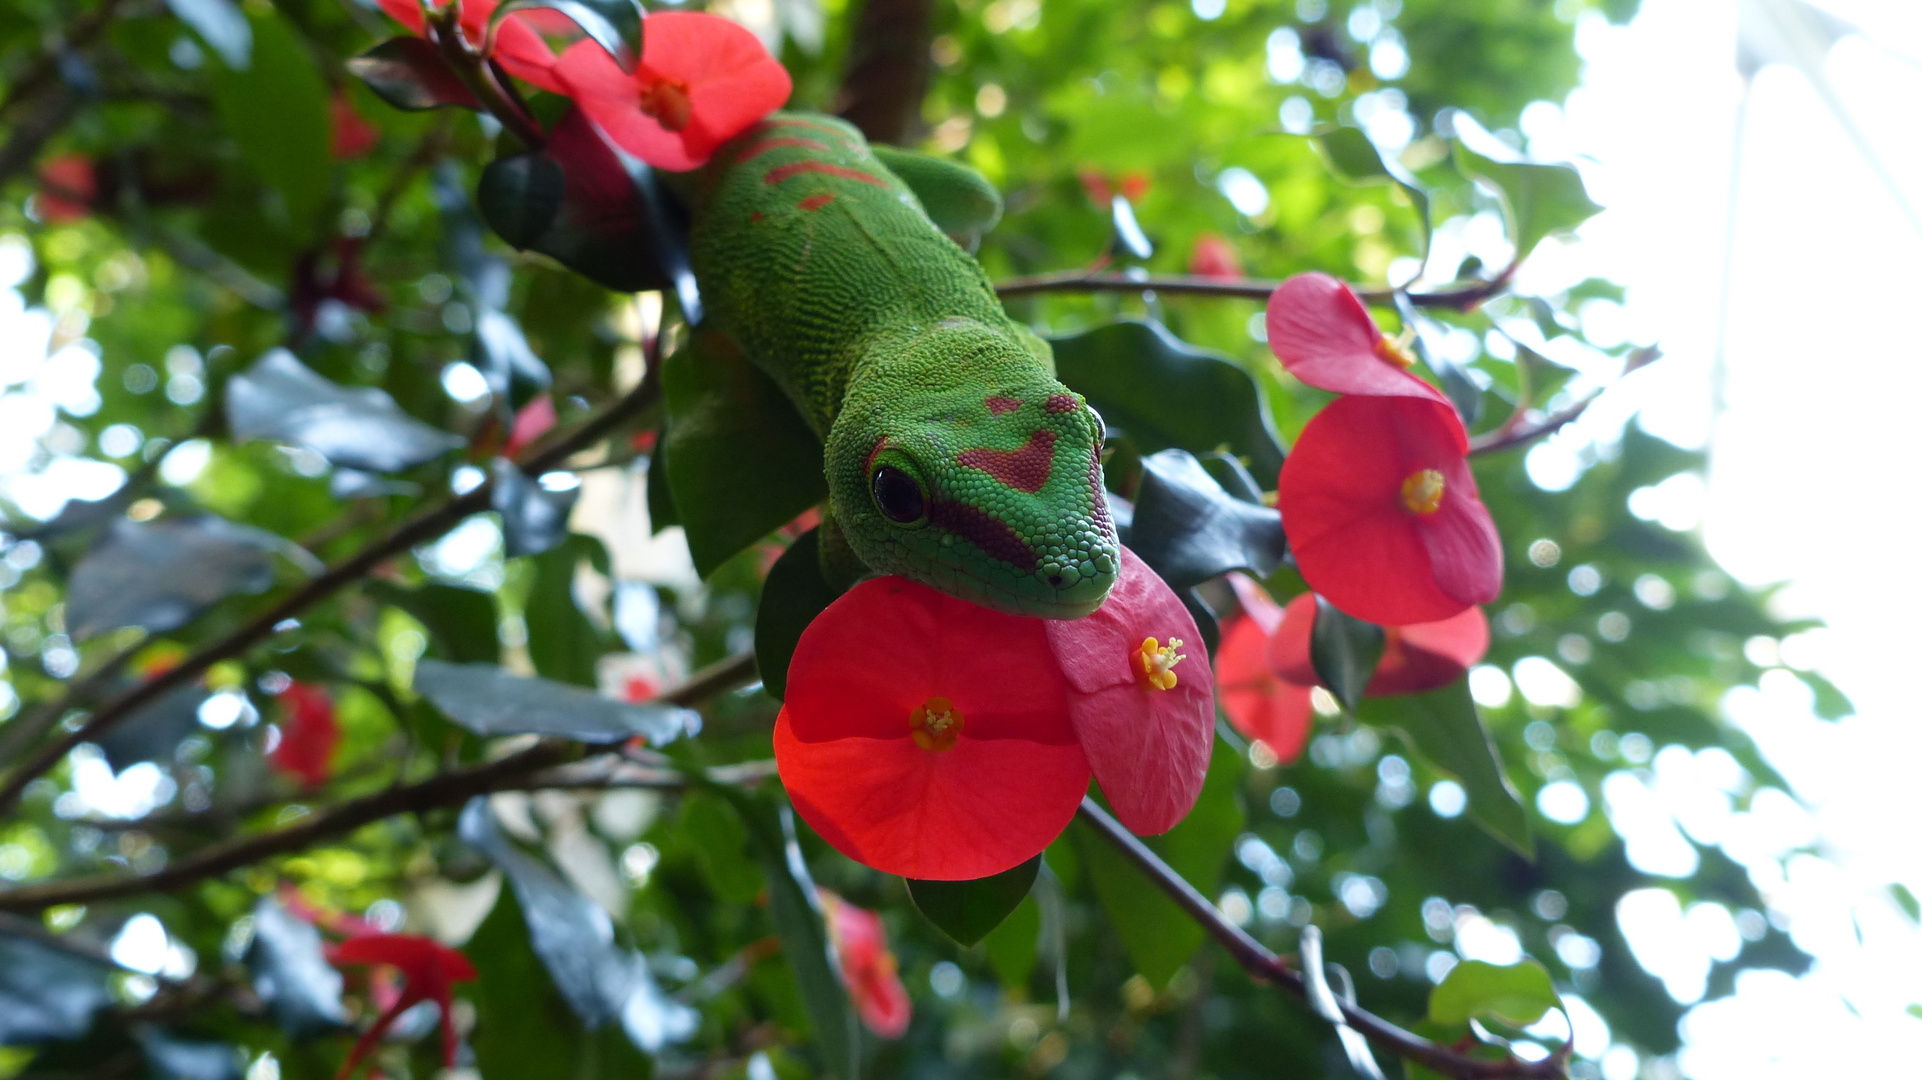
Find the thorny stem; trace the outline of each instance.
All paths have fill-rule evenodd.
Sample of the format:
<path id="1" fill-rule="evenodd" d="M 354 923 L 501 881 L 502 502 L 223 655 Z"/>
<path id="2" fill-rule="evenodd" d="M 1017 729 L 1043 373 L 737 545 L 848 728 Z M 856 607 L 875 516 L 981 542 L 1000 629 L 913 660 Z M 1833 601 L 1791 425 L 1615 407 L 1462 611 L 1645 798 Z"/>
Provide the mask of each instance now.
<path id="1" fill-rule="evenodd" d="M 451 66 L 490 114 L 500 121 L 507 130 L 529 150 L 537 150 L 545 144 L 546 137 L 537 124 L 517 103 L 500 81 L 483 50 L 492 44 L 491 38 L 480 50 L 467 42 L 459 26 L 460 4 L 453 2 L 429 20 L 428 35 Z"/>

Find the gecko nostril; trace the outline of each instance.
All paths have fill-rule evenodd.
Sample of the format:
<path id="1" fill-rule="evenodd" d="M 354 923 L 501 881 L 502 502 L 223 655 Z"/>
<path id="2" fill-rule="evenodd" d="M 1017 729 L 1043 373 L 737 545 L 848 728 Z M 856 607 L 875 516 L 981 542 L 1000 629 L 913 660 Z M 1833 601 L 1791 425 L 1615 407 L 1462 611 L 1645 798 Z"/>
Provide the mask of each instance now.
<path id="1" fill-rule="evenodd" d="M 1059 574 L 1053 574 L 1048 577 L 1048 581 L 1050 585 L 1058 588 L 1062 586 L 1063 582 L 1063 577 Z"/>

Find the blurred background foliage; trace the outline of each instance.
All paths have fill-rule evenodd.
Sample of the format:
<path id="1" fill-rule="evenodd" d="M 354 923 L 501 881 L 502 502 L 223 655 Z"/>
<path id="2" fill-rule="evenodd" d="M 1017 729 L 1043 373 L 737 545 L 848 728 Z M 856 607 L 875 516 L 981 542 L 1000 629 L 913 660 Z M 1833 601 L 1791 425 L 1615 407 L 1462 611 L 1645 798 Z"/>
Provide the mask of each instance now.
<path id="1" fill-rule="evenodd" d="M 346 72 L 345 61 L 396 30 L 357 0 L 18 0 L 0 9 L 0 483 L 5 656 L 0 755 L 9 770 L 115 692 L 234 632 L 277 591 L 363 548 L 419 508 L 476 485 L 543 394 L 564 431 L 635 389 L 660 336 L 680 333 L 671 297 L 616 294 L 484 234 L 468 204 L 497 133 L 473 113 L 394 111 Z M 1673 906 L 1715 960 L 1700 973 L 1714 995 L 1743 967 L 1802 968 L 1752 884 L 1753 822 L 1794 812 L 1781 780 L 1718 712 L 1725 693 L 1765 678 L 1801 678 L 1831 718 L 1847 710 L 1834 688 L 1793 664 L 1797 632 L 1711 564 L 1694 533 L 1663 525 L 1661 492 L 1693 483 L 1703 461 L 1628 426 L 1565 490 L 1544 490 L 1514 448 L 1478 458 L 1478 481 L 1507 543 L 1508 577 L 1489 654 L 1470 684 L 1538 836 L 1534 860 L 1513 853 L 1464 817 L 1460 790 L 1379 727 L 1325 714 L 1301 762 L 1281 765 L 1225 734 L 1202 806 L 1161 848 L 1227 915 L 1284 954 L 1312 921 L 1369 1009 L 1412 1026 L 1455 961 L 1540 959 L 1570 1006 L 1576 1076 L 1667 1076 L 1681 1005 L 1636 959 L 1616 920 L 1623 897 Z M 0 926 L 0 1075 L 326 1078 L 352 1039 L 337 1023 L 288 1020 L 291 973 L 273 991 L 263 896 L 465 944 L 483 978 L 459 989 L 473 1067 L 486 1076 L 809 1076 L 835 1065 L 819 1033 L 820 970 L 766 955 L 791 880 L 767 854 L 770 805 L 671 789 L 495 795 L 501 828 L 557 867 L 531 886 L 442 804 L 171 890 L 21 912 Z M 1579 75 L 1571 37 L 1585 0 L 1192 0 L 952 0 L 907 13 L 927 87 L 897 137 L 975 166 L 1005 192 L 1010 212 L 979 252 L 995 278 L 1099 266 L 1183 274 L 1216 236 L 1254 278 L 1318 269 L 1362 283 L 1488 281 L 1517 255 L 1497 194 L 1462 173 L 1453 137 L 1512 147 L 1528 104 L 1562 99 Z M 16 887 L 105 873 L 151 873 L 197 851 L 500 752 L 415 684 L 422 660 L 490 663 L 632 700 L 752 647 L 760 581 L 793 531 L 776 534 L 700 581 L 649 477 L 650 414 L 546 475 L 531 502 L 571 515 L 567 538 L 509 559 L 497 511 L 379 564 L 368 578 L 36 778 L 0 827 L 0 876 Z M 1299 1003 L 1252 982 L 1078 824 L 1051 848 L 1033 896 L 980 947 L 958 948 L 916 914 L 902 887 L 799 835 L 815 881 L 884 916 L 916 1014 L 903 1039 L 863 1039 L 866 1071 L 877 1076 L 1221 1077 L 1349 1074 L 1334 1034 Z M 1555 291 L 1432 316 L 1422 333 L 1433 365 L 1460 368 L 1487 431 L 1521 405 L 1550 412 L 1622 377 L 1629 347 L 1583 336 L 1620 292 L 1577 273 Z M 235 378 L 279 346 L 340 387 L 377 387 L 413 419 L 465 442 L 380 475 L 295 435 L 236 439 Z M 1327 397 L 1284 376 L 1262 342 L 1259 301 L 1134 293 L 1023 295 L 1010 309 L 1051 335 L 1141 316 L 1246 368 L 1284 444 Z M 547 887 L 609 913 L 614 940 L 571 945 L 644 957 L 654 1035 L 584 1034 L 580 1001 L 549 975 L 519 913 Z M 795 108 L 846 105 L 863 25 L 845 0 L 715 0 L 774 46 L 795 77 Z M 703 701 L 699 735 L 673 752 L 705 767 L 767 760 L 774 701 L 750 686 Z M 271 766 L 291 680 L 328 686 L 343 735 L 317 788 Z M 400 1025 L 378 1065 L 390 1077 L 439 1069 L 428 1019 Z M 1395 175 L 1340 153 L 1355 131 L 1384 151 Z M 159 540 L 128 528 L 173 526 L 174 563 L 139 564 Z M 90 560 L 99 574 L 85 626 L 73 601 Z M 1145 243 L 1116 243 L 1119 194 Z M 1521 1041 L 1550 1048 L 1569 1035 L 1554 1019 Z M 1278 597 L 1302 589 L 1286 568 L 1268 582 Z M 356 438 L 385 447 L 400 436 L 377 425 Z M 373 1015 L 355 975 L 348 1007 Z"/>

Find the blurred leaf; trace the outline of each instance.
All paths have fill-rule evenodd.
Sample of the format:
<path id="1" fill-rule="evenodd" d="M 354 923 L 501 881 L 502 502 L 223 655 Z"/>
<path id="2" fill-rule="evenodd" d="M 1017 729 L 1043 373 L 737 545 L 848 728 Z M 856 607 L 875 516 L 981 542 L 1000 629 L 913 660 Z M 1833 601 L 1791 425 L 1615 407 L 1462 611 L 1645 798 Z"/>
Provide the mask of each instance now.
<path id="1" fill-rule="evenodd" d="M 1344 707 L 1353 712 L 1385 650 L 1386 636 L 1383 628 L 1342 613 L 1318 595 L 1310 643 L 1310 659 L 1318 678 Z"/>
<path id="2" fill-rule="evenodd" d="M 1157 989 L 1163 988 L 1206 938 L 1203 929 L 1100 836 L 1085 828 L 1076 830 L 1084 866 L 1102 906 L 1139 972 Z M 1241 756 L 1218 739 L 1213 748 L 1209 771 L 1196 804 L 1185 819 L 1165 834 L 1142 840 L 1203 895 L 1213 895 L 1235 839 L 1242 829 L 1245 817 L 1235 796 L 1242 768 Z"/>
<path id="3" fill-rule="evenodd" d="M 1197 459 L 1205 471 L 1231 496 L 1254 505 L 1265 506 L 1262 491 L 1259 484 L 1237 457 L 1218 451 L 1199 455 Z M 1139 479 L 1138 475 L 1135 482 L 1138 488 Z M 1140 466 L 1137 458 L 1137 471 Z"/>
<path id="4" fill-rule="evenodd" d="M 982 940 L 990 963 L 1005 988 L 1014 989 L 1026 986 L 1036 964 L 1041 926 L 1040 906 L 1031 896 L 1025 896 L 1010 914 Z"/>
<path id="5" fill-rule="evenodd" d="M 0 926 L 0 1046 L 17 1047 L 80 1038 L 88 1033 L 96 1012 L 113 1004 L 104 967 L 33 939 L 8 934 Z"/>
<path id="6" fill-rule="evenodd" d="M 763 877 L 749 846 L 748 833 L 737 813 L 713 794 L 696 789 L 684 798 L 679 824 L 681 833 L 695 852 L 703 870 L 717 895 L 731 903 L 752 903 L 763 889 Z"/>
<path id="7" fill-rule="evenodd" d="M 1521 380 L 1522 393 L 1521 402 L 1528 407 L 1542 407 L 1552 400 L 1576 373 L 1574 369 L 1555 363 L 1527 346 L 1516 343 L 1516 362 Z"/>
<path id="8" fill-rule="evenodd" d="M 1188 451 L 1173 448 L 1142 458 L 1143 472 L 1132 513 L 1132 523 L 1126 543 L 1177 592 L 1235 569 L 1245 569 L 1262 578 L 1273 572 L 1285 552 L 1286 542 L 1278 510 L 1246 502 L 1229 494 Z"/>
<path id="9" fill-rule="evenodd" d="M 597 664 L 608 645 L 607 636 L 581 608 L 573 590 L 581 561 L 585 560 L 605 574 L 609 565 L 604 547 L 592 537 L 573 533 L 555 547 L 531 559 L 534 570 L 525 611 L 528 653 L 537 673 L 546 678 L 589 688 L 598 685 Z"/>
<path id="10" fill-rule="evenodd" d="M 491 664 L 453 664 L 425 658 L 417 663 L 413 687 L 462 728 L 483 736 L 530 734 L 562 737 L 595 745 L 611 745 L 640 735 L 657 747 L 700 729 L 700 713 L 685 708 L 657 703 L 629 704 L 569 685 L 513 674 Z"/>
<path id="11" fill-rule="evenodd" d="M 1335 172 L 1351 182 L 1364 183 L 1391 182 L 1401 189 L 1416 209 L 1420 219 L 1425 247 L 1431 236 L 1431 209 L 1428 191 L 1395 157 L 1383 154 L 1360 128 L 1338 126 L 1323 126 L 1310 137 Z"/>
<path id="12" fill-rule="evenodd" d="M 227 67 L 238 71 L 250 67 L 253 41 L 252 29 L 246 17 L 232 0 L 167 0 L 167 5 L 180 20 L 186 23 L 219 55 Z"/>
<path id="13" fill-rule="evenodd" d="M 465 442 L 459 437 L 431 427 L 405 414 L 385 391 L 375 388 L 347 388 L 327 380 L 299 362 L 290 351 L 274 348 L 243 372 L 228 381 L 225 399 L 228 424 L 236 441 L 264 438 L 309 448 L 336 465 L 369 472 L 395 472 L 430 461 Z"/>
<path id="14" fill-rule="evenodd" d="M 1267 417 L 1254 381 L 1247 372 L 1223 355 L 1201 350 L 1178 340 L 1160 323 L 1121 319 L 1071 336 L 1050 338 L 1059 379 L 1084 396 L 1114 431 L 1126 434 L 1144 454 L 1174 446 L 1199 455 L 1223 448 L 1244 459 L 1256 476 L 1277 478 L 1284 453 Z"/>
<path id="15" fill-rule="evenodd" d="M 1603 209 L 1589 198 L 1579 173 L 1571 166 L 1497 161 L 1481 155 L 1456 142 L 1455 159 L 1462 172 L 1492 185 L 1500 194 L 1511 240 L 1515 243 L 1517 263 L 1525 259 L 1543 237 L 1571 230 Z"/>
<path id="16" fill-rule="evenodd" d="M 480 109 L 480 103 L 431 42 L 415 36 L 400 36 L 385 41 L 346 62 L 347 70 L 362 80 L 383 100 L 398 109 L 415 111 L 446 107 Z"/>
<path id="17" fill-rule="evenodd" d="M 181 741 L 198 729 L 198 710 L 210 694 L 199 684 L 188 684 L 166 693 L 115 726 L 96 741 L 111 768 L 118 772 L 138 762 L 151 761 L 167 766 L 173 765 L 175 752 Z"/>
<path id="18" fill-rule="evenodd" d="M 1435 1022 L 1452 1025 L 1466 1024 L 1470 1019 L 1495 1019 L 1514 1027 L 1523 1027 L 1538 1021 L 1548 1010 L 1563 1007 L 1547 970 L 1537 961 L 1526 959 L 1514 965 L 1500 966 L 1480 961 L 1466 960 L 1454 966 L 1446 977 L 1430 992 L 1428 1016 Z"/>
<path id="19" fill-rule="evenodd" d="M 822 576 L 819 547 L 819 529 L 814 527 L 795 540 L 773 565 L 764 583 L 755 625 L 755 660 L 765 691 L 776 700 L 784 700 L 788 665 L 805 627 L 840 595 Z"/>
<path id="20" fill-rule="evenodd" d="M 981 237 L 999 221 L 1005 208 L 1000 194 L 986 178 L 973 169 L 947 159 L 900 149 L 882 144 L 874 144 L 871 148 L 876 158 L 891 172 L 908 186 L 929 216 L 941 230 L 970 252 L 978 247 Z"/>
<path id="21" fill-rule="evenodd" d="M 590 38 L 602 47 L 625 69 L 631 70 L 641 45 L 643 30 L 642 6 L 637 0 L 508 0 L 497 8 L 490 22 L 496 25 L 511 12 L 532 9 L 550 9 L 566 15 Z"/>
<path id="22" fill-rule="evenodd" d="M 1146 260 L 1152 257 L 1154 248 L 1139 225 L 1131 202 L 1123 195 L 1115 194 L 1111 204 L 1111 217 L 1116 241 L 1122 250 L 1140 260 Z"/>
<path id="23" fill-rule="evenodd" d="M 427 628 L 431 636 L 430 652 L 458 663 L 497 664 L 500 658 L 499 620 L 494 593 L 435 581 L 412 588 L 404 588 L 387 580 L 371 579 L 363 587 L 364 591 L 380 602 L 397 607 L 411 615 Z"/>
<path id="24" fill-rule="evenodd" d="M 822 445 L 792 404 L 770 378 L 752 366 L 732 341 L 715 331 L 699 331 L 691 342 L 666 359 L 662 374 L 669 424 L 664 438 L 665 467 L 678 517 L 685 530 L 696 569 L 705 578 L 731 557 L 827 497 Z"/>
<path id="25" fill-rule="evenodd" d="M 1398 730 L 1418 756 L 1460 782 L 1468 797 L 1467 814 L 1485 831 L 1524 856 L 1533 858 L 1534 842 L 1525 804 L 1503 771 L 1502 764 L 1463 678 L 1444 688 L 1422 694 L 1364 699 L 1354 711 L 1364 723 Z"/>
<path id="26" fill-rule="evenodd" d="M 664 996 L 655 983 L 644 956 L 614 944 L 611 919 L 600 905 L 514 845 L 501 833 L 484 796 L 471 799 L 460 815 L 459 834 L 462 840 L 483 854 L 504 873 L 525 919 L 529 942 L 564 999 L 587 1029 L 593 1030 L 617 1020 L 637 1047 L 650 1053 L 691 1036 L 700 1023 L 697 1012 Z"/>
<path id="27" fill-rule="evenodd" d="M 112 522 L 71 574 L 66 610 L 69 630 L 75 640 L 128 625 L 160 633 L 183 626 L 207 607 L 235 593 L 262 593 L 274 579 L 273 553 L 296 555 L 302 569 L 315 569 L 313 557 L 274 534 L 209 515 L 144 522 L 121 519 Z"/>
<path id="28" fill-rule="evenodd" d="M 582 489 L 578 486 L 558 491 L 549 491 L 508 459 L 495 460 L 493 471 L 492 508 L 501 515 L 505 557 L 540 554 L 556 546 L 568 533 L 568 517 Z"/>
<path id="29" fill-rule="evenodd" d="M 768 891 L 768 913 L 798 987 L 828 1074 L 839 1080 L 858 1080 L 860 1054 L 857 1022 L 828 939 L 819 900 L 794 833 L 792 813 L 785 804 L 777 806 L 767 794 L 752 795 L 735 788 L 717 785 L 710 788 L 735 808 L 761 864 Z"/>
<path id="30" fill-rule="evenodd" d="M 1004 872 L 984 878 L 961 881 L 938 881 L 907 879 L 907 888 L 916 908 L 949 938 L 966 947 L 976 944 L 1003 922 L 1028 895 L 1040 867 L 1041 855 L 1032 858 Z"/>
<path id="31" fill-rule="evenodd" d="M 1915 893 L 1902 883 L 1897 882 L 1890 885 L 1890 889 L 1901 909 L 1911 922 L 1922 924 L 1922 901 L 1919 901 Z"/>
<path id="32" fill-rule="evenodd" d="M 325 960 L 321 936 L 315 927 L 291 915 L 270 897 L 262 897 L 253 908 L 253 937 L 245 957 L 254 992 L 270 1009 L 281 1030 L 295 1040 L 345 1027 L 348 1020 L 341 998 L 343 977 Z"/>
<path id="33" fill-rule="evenodd" d="M 246 1059 L 242 1050 L 234 1045 L 218 1042 L 181 1040 L 150 1031 L 139 1039 L 153 1080 L 241 1080 Z"/>
<path id="34" fill-rule="evenodd" d="M 213 105 L 222 125 L 235 140 L 248 164 L 280 195 L 297 234 L 309 235 L 328 197 L 335 168 L 330 151 L 331 126 L 328 88 L 311 56 L 284 19 L 267 7 L 250 17 L 253 42 L 251 63 L 243 70 L 228 68 L 212 73 Z"/>

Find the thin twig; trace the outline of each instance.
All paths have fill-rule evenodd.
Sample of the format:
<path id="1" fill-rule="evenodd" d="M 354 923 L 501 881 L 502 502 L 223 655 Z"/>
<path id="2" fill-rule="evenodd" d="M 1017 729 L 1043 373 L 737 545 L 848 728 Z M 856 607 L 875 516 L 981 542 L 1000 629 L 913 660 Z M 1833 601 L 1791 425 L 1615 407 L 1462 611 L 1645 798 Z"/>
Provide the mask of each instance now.
<path id="1" fill-rule="evenodd" d="M 1228 280 L 1191 275 L 1131 276 L 1122 273 L 1075 270 L 1004 279 L 994 285 L 1001 298 L 1052 292 L 1144 292 L 1266 300 L 1283 282 L 1269 279 Z M 1470 310 L 1507 289 L 1508 275 L 1456 288 L 1405 294 L 1415 306 Z M 1381 286 L 1353 287 L 1358 297 L 1369 302 L 1387 302 L 1398 290 Z"/>
<path id="2" fill-rule="evenodd" d="M 1617 383 L 1612 383 L 1595 390 L 1560 410 L 1531 422 L 1519 411 L 1504 424 L 1471 440 L 1469 455 L 1479 455 L 1511 448 L 1550 435 L 1578 419 L 1604 393 Z M 1622 373 L 1623 378 L 1660 358 L 1660 349 L 1644 348 L 1632 353 Z"/>
<path id="3" fill-rule="evenodd" d="M 1198 891 L 1091 798 L 1083 798 L 1078 817 L 1100 834 L 1214 938 L 1244 970 L 1254 977 L 1274 984 L 1307 1002 L 1308 987 L 1304 976 L 1226 917 Z M 1350 1003 L 1336 1001 L 1345 1021 L 1381 1048 L 1455 1080 L 1558 1080 L 1566 1075 L 1561 1062 L 1552 1057 L 1536 1063 L 1515 1059 L 1493 1061 L 1470 1057 L 1405 1030 Z"/>

